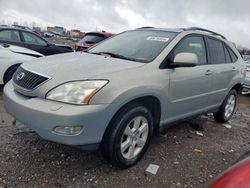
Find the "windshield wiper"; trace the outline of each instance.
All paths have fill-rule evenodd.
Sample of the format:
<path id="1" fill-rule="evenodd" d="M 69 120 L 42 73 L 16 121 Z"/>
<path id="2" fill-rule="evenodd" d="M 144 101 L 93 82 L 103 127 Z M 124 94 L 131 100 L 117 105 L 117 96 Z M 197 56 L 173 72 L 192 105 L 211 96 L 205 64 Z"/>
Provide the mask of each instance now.
<path id="1" fill-rule="evenodd" d="M 98 55 L 105 55 L 105 54 L 110 56 L 111 57 L 122 59 L 133 61 L 137 61 L 137 60 L 132 58 L 126 57 L 122 55 L 117 54 L 110 52 L 88 52 L 91 53 Z"/>

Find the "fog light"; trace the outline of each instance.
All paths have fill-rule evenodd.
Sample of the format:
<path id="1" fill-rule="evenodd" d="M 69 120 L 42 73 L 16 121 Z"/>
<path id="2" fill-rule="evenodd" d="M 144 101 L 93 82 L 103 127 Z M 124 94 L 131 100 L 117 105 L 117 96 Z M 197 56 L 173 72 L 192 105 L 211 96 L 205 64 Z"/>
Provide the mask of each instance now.
<path id="1" fill-rule="evenodd" d="M 53 131 L 54 133 L 68 136 L 74 136 L 80 134 L 82 132 L 83 128 L 82 126 L 59 126 L 55 127 Z"/>

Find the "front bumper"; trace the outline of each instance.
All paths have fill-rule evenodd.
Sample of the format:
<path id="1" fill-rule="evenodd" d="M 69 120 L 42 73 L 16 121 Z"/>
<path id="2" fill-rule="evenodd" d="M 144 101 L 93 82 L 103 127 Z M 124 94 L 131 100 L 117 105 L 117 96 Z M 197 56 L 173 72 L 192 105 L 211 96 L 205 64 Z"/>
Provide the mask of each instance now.
<path id="1" fill-rule="evenodd" d="M 111 119 L 116 112 L 116 108 L 115 104 L 85 105 L 73 105 L 61 103 L 40 98 L 32 98 L 24 96 L 16 92 L 13 87 L 10 81 L 4 88 L 4 103 L 7 111 L 19 121 L 25 125 L 29 127 L 36 132 L 45 139 L 59 143 L 68 145 L 81 146 L 98 145 L 101 141 L 104 133 Z M 83 130 L 80 134 L 72 136 L 54 134 L 53 129 L 57 126 L 82 126 Z"/>

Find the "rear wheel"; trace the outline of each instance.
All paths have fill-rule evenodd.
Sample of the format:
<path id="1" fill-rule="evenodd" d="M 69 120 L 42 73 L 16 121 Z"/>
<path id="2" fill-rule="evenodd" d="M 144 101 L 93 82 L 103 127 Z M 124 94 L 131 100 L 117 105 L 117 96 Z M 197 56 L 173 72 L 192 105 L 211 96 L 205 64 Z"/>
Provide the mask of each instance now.
<path id="1" fill-rule="evenodd" d="M 12 79 L 13 75 L 19 66 L 20 65 L 15 65 L 11 67 L 6 71 L 6 72 L 4 76 L 4 84 L 5 84 Z"/>
<path id="2" fill-rule="evenodd" d="M 221 106 L 219 111 L 213 114 L 215 119 L 219 122 L 225 123 L 226 122 L 230 120 L 233 115 L 234 111 L 235 112 L 237 101 L 237 94 L 236 90 L 232 89 L 227 96 L 223 102 Z"/>
<path id="3" fill-rule="evenodd" d="M 139 161 L 146 151 L 148 147 L 151 136 L 152 138 L 153 128 L 153 121 L 151 113 L 147 108 L 139 104 L 135 103 L 131 103 L 118 112 L 118 113 L 112 121 L 105 134 L 102 143 L 102 152 L 104 157 L 112 164 L 121 168 L 127 168 L 135 164 Z"/>

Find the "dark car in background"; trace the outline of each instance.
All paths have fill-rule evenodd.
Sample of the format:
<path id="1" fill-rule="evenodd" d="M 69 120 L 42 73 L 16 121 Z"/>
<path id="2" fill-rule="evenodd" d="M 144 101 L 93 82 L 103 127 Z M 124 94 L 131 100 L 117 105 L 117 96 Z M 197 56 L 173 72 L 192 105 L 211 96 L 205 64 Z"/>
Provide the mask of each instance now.
<path id="1" fill-rule="evenodd" d="M 110 37 L 114 35 L 114 34 L 106 32 L 88 32 L 90 33 L 86 33 L 84 37 L 77 43 L 76 43 L 75 47 L 75 51 L 84 51 L 88 49 L 90 47 Z"/>
<path id="2" fill-rule="evenodd" d="M 73 51 L 71 47 L 67 45 L 55 44 L 53 44 L 47 41 L 35 33 L 31 31 L 19 28 L 13 27 L 0 27 L 0 43 L 14 45 L 27 48 L 38 52 L 46 56 L 47 55 L 51 55 L 69 52 Z"/>

